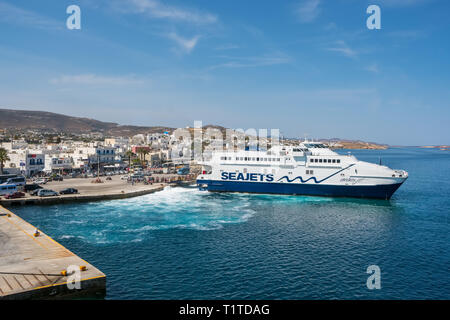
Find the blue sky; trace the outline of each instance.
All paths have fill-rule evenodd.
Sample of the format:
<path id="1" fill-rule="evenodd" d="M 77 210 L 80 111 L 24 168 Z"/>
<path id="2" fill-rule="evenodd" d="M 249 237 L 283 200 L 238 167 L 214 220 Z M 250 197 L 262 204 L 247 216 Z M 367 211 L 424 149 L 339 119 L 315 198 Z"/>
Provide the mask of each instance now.
<path id="1" fill-rule="evenodd" d="M 360 139 L 397 145 L 450 144 L 450 40 L 450 2 L 443 0 L 307 0 L 283 1 L 186 0 L 182 1 L 142 0 L 60 0 L 56 1 L 0 0 L 0 107 L 33 110 L 44 110 L 126 124 L 184 127 L 193 125 L 194 120 L 202 120 L 204 124 L 217 124 L 232 128 L 279 128 L 285 136 Z M 82 30 L 67 30 L 66 25 L 66 9 L 71 3 L 81 7 Z M 381 30 L 368 30 L 366 26 L 366 9 L 371 3 L 381 7 Z"/>

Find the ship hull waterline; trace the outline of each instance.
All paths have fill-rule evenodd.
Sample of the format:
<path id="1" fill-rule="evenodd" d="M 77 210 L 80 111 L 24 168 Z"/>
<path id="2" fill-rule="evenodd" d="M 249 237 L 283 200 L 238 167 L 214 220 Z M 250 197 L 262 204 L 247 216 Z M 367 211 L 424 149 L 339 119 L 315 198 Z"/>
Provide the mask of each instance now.
<path id="1" fill-rule="evenodd" d="M 271 183 L 220 181 L 214 180 L 197 180 L 197 184 L 201 190 L 206 190 L 212 192 L 233 192 L 246 193 L 267 194 L 290 195 L 320 196 L 329 197 L 367 198 L 372 199 L 378 199 L 389 200 L 395 192 L 403 183 L 364 186 L 342 185 L 325 185 L 281 183 Z"/>

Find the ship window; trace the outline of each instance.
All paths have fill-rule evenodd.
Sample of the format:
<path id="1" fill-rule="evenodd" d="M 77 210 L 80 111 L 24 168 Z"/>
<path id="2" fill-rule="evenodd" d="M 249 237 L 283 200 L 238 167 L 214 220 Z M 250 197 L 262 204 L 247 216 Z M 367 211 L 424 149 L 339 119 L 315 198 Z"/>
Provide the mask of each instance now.
<path id="1" fill-rule="evenodd" d="M 315 159 L 315 163 L 318 163 L 319 161 L 319 159 Z"/>
<path id="2" fill-rule="evenodd" d="M 260 161 L 260 158 L 258 157 L 257 156 L 256 161 Z"/>
<path id="3" fill-rule="evenodd" d="M 336 163 L 336 160 L 334 159 L 333 158 L 332 163 Z"/>
<path id="4" fill-rule="evenodd" d="M 280 161 L 280 158 L 277 158 L 277 161 Z"/>
<path id="5" fill-rule="evenodd" d="M 319 159 L 319 163 L 322 163 L 322 159 Z"/>
<path id="6" fill-rule="evenodd" d="M 340 163 L 340 159 L 337 159 L 337 163 Z"/>
<path id="7" fill-rule="evenodd" d="M 331 159 L 328 159 L 328 163 L 331 163 Z"/>
<path id="8" fill-rule="evenodd" d="M 314 159 L 310 159 L 310 162 L 314 162 Z"/>
<path id="9" fill-rule="evenodd" d="M 309 174 L 309 170 L 306 170 L 306 174 L 308 175 Z"/>

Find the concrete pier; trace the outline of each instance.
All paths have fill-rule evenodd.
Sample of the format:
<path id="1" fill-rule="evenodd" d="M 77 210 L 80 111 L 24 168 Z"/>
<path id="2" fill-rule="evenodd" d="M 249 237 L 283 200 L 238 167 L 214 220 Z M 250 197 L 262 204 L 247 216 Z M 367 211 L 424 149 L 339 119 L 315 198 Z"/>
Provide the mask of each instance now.
<path id="1" fill-rule="evenodd" d="M 76 298 L 103 298 L 106 292 L 106 276 L 99 270 L 67 249 L 39 230 L 39 235 L 35 234 L 36 228 L 8 210 L 0 206 L 0 300 L 5 299 L 53 299 Z M 73 279 L 77 279 L 80 288 L 69 289 L 68 284 Z M 70 273 L 64 274 L 71 268 L 75 269 Z"/>
<path id="2" fill-rule="evenodd" d="M 122 199 L 135 197 L 150 194 L 164 189 L 165 185 L 160 184 L 158 185 L 151 185 L 142 187 L 138 190 L 117 191 L 109 192 L 104 192 L 101 190 L 95 194 L 83 194 L 63 195 L 47 197 L 29 196 L 23 198 L 13 199 L 0 199 L 0 205 L 7 207 L 14 205 L 28 205 L 55 204 L 79 202 L 85 202 L 109 200 Z"/>

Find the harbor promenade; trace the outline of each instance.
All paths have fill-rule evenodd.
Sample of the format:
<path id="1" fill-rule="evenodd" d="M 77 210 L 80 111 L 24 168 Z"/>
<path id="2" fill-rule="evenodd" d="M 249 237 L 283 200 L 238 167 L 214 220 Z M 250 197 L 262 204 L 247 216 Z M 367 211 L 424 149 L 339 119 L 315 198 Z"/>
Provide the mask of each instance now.
<path id="1" fill-rule="evenodd" d="M 31 196 L 27 194 L 24 198 L 12 199 L 6 199 L 0 196 L 0 205 L 8 207 L 14 205 L 25 205 L 48 204 L 62 203 L 95 201 L 119 199 L 134 197 L 148 194 L 163 190 L 167 183 L 161 182 L 151 184 L 137 183 L 133 184 L 121 179 L 119 176 L 113 176 L 111 180 L 106 180 L 106 177 L 101 177 L 102 183 L 93 183 L 94 178 L 81 178 L 67 179 L 60 181 L 49 182 L 41 187 L 45 189 L 50 189 L 58 192 L 67 188 L 74 188 L 78 190 L 78 194 L 63 195 L 46 197 Z M 179 178 L 175 176 L 161 175 L 158 179 L 159 182 L 163 178 L 169 180 Z"/>

